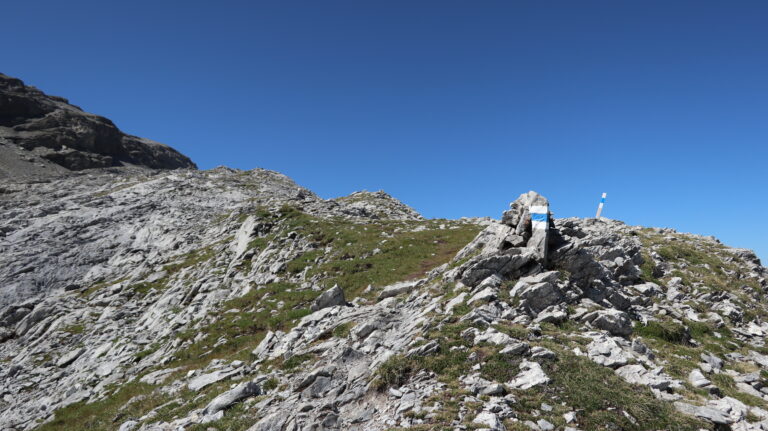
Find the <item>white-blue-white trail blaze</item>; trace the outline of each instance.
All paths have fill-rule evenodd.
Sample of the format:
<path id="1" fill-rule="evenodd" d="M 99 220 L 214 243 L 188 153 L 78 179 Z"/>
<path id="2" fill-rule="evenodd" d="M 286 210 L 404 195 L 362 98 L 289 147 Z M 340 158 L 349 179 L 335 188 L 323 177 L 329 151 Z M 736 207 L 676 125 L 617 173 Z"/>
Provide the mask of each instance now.
<path id="1" fill-rule="evenodd" d="M 548 206 L 544 205 L 531 205 L 529 209 L 532 225 L 532 229 L 535 230 L 541 229 L 545 231 L 548 227 Z"/>
<path id="2" fill-rule="evenodd" d="M 601 213 L 605 202 L 606 196 L 607 198 L 607 193 L 603 192 L 602 195 L 598 208 L 596 216 L 598 219 L 601 217 Z"/>

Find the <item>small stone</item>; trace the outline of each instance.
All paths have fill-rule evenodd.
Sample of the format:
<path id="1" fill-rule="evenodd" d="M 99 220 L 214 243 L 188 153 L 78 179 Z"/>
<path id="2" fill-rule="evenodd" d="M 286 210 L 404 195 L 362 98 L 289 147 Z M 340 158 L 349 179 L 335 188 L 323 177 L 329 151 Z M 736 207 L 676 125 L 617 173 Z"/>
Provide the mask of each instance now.
<path id="1" fill-rule="evenodd" d="M 545 431 L 551 431 L 555 429 L 555 425 L 543 419 L 539 419 L 536 423 L 540 430 Z"/>
<path id="2" fill-rule="evenodd" d="M 695 387 L 700 388 L 711 385 L 711 383 L 702 373 L 699 369 L 693 369 L 689 374 L 688 379 L 689 383 Z"/>
<path id="3" fill-rule="evenodd" d="M 550 380 L 538 363 L 525 360 L 520 365 L 521 372 L 511 381 L 507 383 L 509 386 L 515 389 L 528 389 L 534 386 L 549 383 Z"/>

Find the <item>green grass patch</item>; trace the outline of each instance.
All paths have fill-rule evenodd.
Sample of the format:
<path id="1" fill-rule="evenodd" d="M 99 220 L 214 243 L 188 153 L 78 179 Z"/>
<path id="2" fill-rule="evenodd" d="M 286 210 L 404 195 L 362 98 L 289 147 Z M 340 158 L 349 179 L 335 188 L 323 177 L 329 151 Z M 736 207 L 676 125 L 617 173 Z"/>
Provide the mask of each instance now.
<path id="1" fill-rule="evenodd" d="M 640 266 L 641 272 L 641 278 L 643 281 L 657 283 L 655 284 L 659 284 L 662 282 L 654 276 L 654 262 L 651 256 L 648 252 L 644 251 L 641 254 L 643 258 L 643 262 Z"/>
<path id="2" fill-rule="evenodd" d="M 122 421 L 132 417 L 140 417 L 152 409 L 170 400 L 170 396 L 154 392 L 154 386 L 136 381 L 122 384 L 116 392 L 102 400 L 91 403 L 79 402 L 57 410 L 53 420 L 37 428 L 38 431 L 58 431 L 81 430 L 105 431 L 116 429 Z"/>
<path id="3" fill-rule="evenodd" d="M 153 343 L 145 349 L 137 353 L 134 357 L 135 362 L 138 362 L 156 352 L 160 348 L 160 344 L 158 343 Z"/>
<path id="4" fill-rule="evenodd" d="M 286 360 L 283 361 L 281 367 L 283 370 L 291 372 L 306 362 L 314 358 L 314 356 L 310 354 L 304 354 L 300 355 L 296 355 L 292 356 Z"/>
<path id="5" fill-rule="evenodd" d="M 63 332 L 66 332 L 72 334 L 80 334 L 84 332 L 85 328 L 84 324 L 72 324 L 59 329 Z"/>
<path id="6" fill-rule="evenodd" d="M 227 301 L 221 306 L 221 310 L 240 310 L 234 313 L 221 313 L 218 318 L 206 326 L 204 330 L 205 336 L 197 342 L 175 354 L 175 360 L 168 367 L 186 365 L 192 367 L 200 366 L 215 358 L 250 360 L 250 352 L 261 340 L 267 331 L 288 330 L 301 318 L 310 314 L 309 305 L 320 293 L 308 289 L 300 290 L 296 284 L 279 282 L 270 284 L 253 289 L 244 296 Z M 178 334 L 181 339 L 193 339 L 199 332 L 191 329 Z M 277 304 L 282 301 L 284 305 L 279 309 Z M 218 343 L 223 337 L 227 342 Z"/>
<path id="7" fill-rule="evenodd" d="M 446 220 L 406 221 L 378 220 L 365 223 L 355 223 L 339 218 L 317 218 L 301 212 L 292 207 L 284 207 L 272 216 L 282 224 L 282 230 L 298 232 L 312 242 L 315 249 L 299 256 L 287 265 L 286 272 L 293 274 L 300 273 L 311 265 L 306 277 L 322 276 L 324 287 L 329 288 L 336 284 L 343 288 L 348 299 L 356 297 L 369 285 L 382 286 L 400 281 L 419 278 L 432 269 L 451 260 L 460 249 L 475 237 L 482 227 L 477 225 Z M 326 255 L 325 249 L 328 245 L 333 250 Z M 445 225 L 446 229 L 440 229 L 439 225 Z"/>
<path id="8" fill-rule="evenodd" d="M 723 373 L 719 373 L 717 374 L 713 374 L 708 377 L 712 382 L 715 385 L 720 388 L 724 395 L 737 399 L 747 405 L 765 408 L 766 402 L 761 398 L 739 391 L 736 386 L 736 383 L 732 377 Z"/>
<path id="9" fill-rule="evenodd" d="M 238 431 L 245 431 L 259 420 L 257 412 L 247 408 L 243 403 L 238 403 L 226 410 L 222 419 L 204 424 L 193 424 L 185 429 L 189 431 L 204 431 L 215 430 Z"/>
<path id="10" fill-rule="evenodd" d="M 275 377 L 271 377 L 263 383 L 262 387 L 265 391 L 269 391 L 273 390 L 277 388 L 279 384 L 279 380 Z"/>
<path id="11" fill-rule="evenodd" d="M 461 346 L 467 347 L 467 342 L 460 337 L 460 333 L 470 326 L 465 323 L 446 325 L 439 330 L 433 330 L 428 335 L 429 339 L 436 340 L 440 343 L 439 351 L 433 355 L 409 358 L 401 355 L 392 356 L 388 360 L 381 364 L 374 377 L 374 385 L 377 389 L 382 390 L 388 387 L 401 386 L 414 374 L 421 370 L 433 371 L 440 380 L 446 383 L 454 383 L 460 376 L 469 372 L 473 363 L 467 360 L 471 350 L 451 350 L 451 348 Z"/>
<path id="12" fill-rule="evenodd" d="M 126 278 L 122 278 L 112 281 L 105 281 L 94 284 L 84 290 L 79 292 L 80 296 L 87 298 L 89 296 L 105 287 L 114 285 L 125 281 L 129 278 L 125 277 Z"/>
<path id="13" fill-rule="evenodd" d="M 627 383 L 618 376 L 609 368 L 601 366 L 587 359 L 563 350 L 558 353 L 558 359 L 541 363 L 546 373 L 552 380 L 549 385 L 536 387 L 525 391 L 513 391 L 519 398 L 516 410 L 526 412 L 538 409 L 542 402 L 553 404 L 563 402 L 578 412 L 578 428 L 589 430 L 624 430 L 631 431 L 650 430 L 693 431 L 709 427 L 703 422 L 679 414 L 670 403 L 657 400 L 648 388 Z M 561 415 L 551 415 L 546 419 L 558 426 L 565 426 Z M 536 420 L 532 415 L 523 413 L 521 419 Z M 623 412 L 629 414 L 636 422 L 631 421 Z"/>
<path id="14" fill-rule="evenodd" d="M 346 322 L 335 327 L 332 331 L 332 335 L 337 338 L 347 338 L 349 335 L 352 329 L 355 325 L 353 322 Z"/>
<path id="15" fill-rule="evenodd" d="M 644 325 L 637 325 L 634 329 L 634 333 L 639 336 L 661 340 L 672 343 L 683 344 L 689 340 L 689 334 L 684 325 L 669 321 L 651 321 Z"/>
<path id="16" fill-rule="evenodd" d="M 162 268 L 170 275 L 174 274 L 182 269 L 196 265 L 207 261 L 216 255 L 212 245 L 196 250 L 192 251 L 183 256 L 180 261 L 168 264 Z"/>

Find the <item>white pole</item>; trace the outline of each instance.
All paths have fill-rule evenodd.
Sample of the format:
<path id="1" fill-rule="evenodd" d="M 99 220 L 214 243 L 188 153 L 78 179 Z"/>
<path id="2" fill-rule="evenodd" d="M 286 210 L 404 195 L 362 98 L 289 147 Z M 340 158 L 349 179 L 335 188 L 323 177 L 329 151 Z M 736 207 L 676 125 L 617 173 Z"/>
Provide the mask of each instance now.
<path id="1" fill-rule="evenodd" d="M 596 218 L 599 219 L 601 218 L 601 213 L 605 202 L 606 196 L 607 198 L 607 193 L 603 192 L 602 195 L 597 211 Z"/>

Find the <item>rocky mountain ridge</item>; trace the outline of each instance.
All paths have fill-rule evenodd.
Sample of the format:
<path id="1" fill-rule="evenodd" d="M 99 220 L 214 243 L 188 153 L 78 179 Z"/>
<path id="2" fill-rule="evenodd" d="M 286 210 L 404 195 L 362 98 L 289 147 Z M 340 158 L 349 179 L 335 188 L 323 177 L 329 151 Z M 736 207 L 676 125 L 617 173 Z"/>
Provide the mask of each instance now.
<path id="1" fill-rule="evenodd" d="M 120 166 L 137 166 L 158 169 L 197 168 L 191 160 L 170 147 L 150 140 L 122 133 L 109 119 L 85 112 L 77 106 L 69 104 L 67 99 L 48 95 L 18 79 L 0 73 L 0 178 L 15 178 L 24 177 L 44 179 L 64 175 L 72 171 Z"/>
<path id="2" fill-rule="evenodd" d="M 66 178 L 62 184 L 14 182 L 2 196 L 2 308 L 0 312 L 0 383 L 0 429 L 111 429 L 130 430 L 477 429 L 510 430 L 675 429 L 768 430 L 768 373 L 766 285 L 766 270 L 751 251 L 727 248 L 712 238 L 633 226 L 605 219 L 552 219 L 545 199 L 532 191 L 519 197 L 501 219 L 427 220 L 381 191 L 325 201 L 276 172 L 219 168 L 210 171 L 92 172 Z"/>

